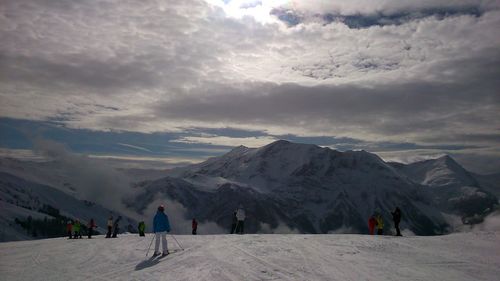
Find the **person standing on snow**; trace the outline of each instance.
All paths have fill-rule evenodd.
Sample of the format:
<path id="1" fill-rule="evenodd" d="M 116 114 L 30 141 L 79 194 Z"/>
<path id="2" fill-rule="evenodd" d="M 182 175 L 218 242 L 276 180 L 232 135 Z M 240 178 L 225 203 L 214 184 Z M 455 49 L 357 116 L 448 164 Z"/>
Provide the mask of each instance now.
<path id="1" fill-rule="evenodd" d="M 374 235 L 375 225 L 376 227 L 377 223 L 376 219 L 374 215 L 370 216 L 370 217 L 368 221 L 369 233 L 370 235 Z"/>
<path id="2" fill-rule="evenodd" d="M 88 239 L 91 239 L 92 237 L 93 228 L 97 227 L 96 226 L 95 222 L 93 218 L 92 217 L 88 224 Z"/>
<path id="3" fill-rule="evenodd" d="M 245 233 L 244 232 L 244 228 L 245 212 L 241 203 L 236 213 L 237 223 L 236 229 L 236 233 L 241 234 Z"/>
<path id="4" fill-rule="evenodd" d="M 377 225 L 377 235 L 383 235 L 384 222 L 382 216 L 379 214 L 378 213 L 376 217 Z"/>
<path id="5" fill-rule="evenodd" d="M 394 211 L 395 212 L 391 212 L 393 219 L 393 220 L 397 234 L 395 235 L 399 236 L 402 236 L 400 230 L 399 226 L 401 219 L 401 209 L 400 211 L 399 207 L 396 207 Z"/>
<path id="6" fill-rule="evenodd" d="M 108 219 L 107 223 L 107 227 L 108 231 L 106 235 L 106 238 L 110 238 L 112 233 L 113 223 L 113 216 L 110 216 Z"/>
<path id="7" fill-rule="evenodd" d="M 140 221 L 142 222 L 139 222 L 138 227 L 139 235 L 143 237 L 144 235 L 145 237 L 145 225 L 144 221 Z"/>
<path id="8" fill-rule="evenodd" d="M 155 250 L 153 256 L 157 256 L 160 255 L 159 248 L 160 242 L 160 238 L 162 242 L 162 251 L 163 249 L 162 257 L 163 257 L 169 254 L 167 242 L 166 237 L 166 233 L 171 231 L 168 216 L 164 212 L 164 206 L 160 205 L 155 216 L 153 220 L 153 231 L 156 237 L 155 246 Z"/>
<path id="9" fill-rule="evenodd" d="M 69 220 L 67 223 L 66 227 L 66 231 L 67 231 L 69 237 L 67 238 L 71 239 L 72 237 L 72 226 L 73 226 L 71 221 Z"/>
<path id="10" fill-rule="evenodd" d="M 196 235 L 197 233 L 197 227 L 198 223 L 194 217 L 192 220 L 192 235 Z"/>
<path id="11" fill-rule="evenodd" d="M 73 225 L 73 230 L 74 234 L 73 238 L 76 239 L 81 238 L 81 232 L 80 234 L 81 229 L 81 225 L 79 220 L 77 219 Z"/>
<path id="12" fill-rule="evenodd" d="M 236 216 L 237 211 L 236 209 L 233 213 L 232 222 L 231 230 L 230 234 L 234 234 L 236 232 L 236 228 L 238 221 L 237 217 Z"/>
<path id="13" fill-rule="evenodd" d="M 113 225 L 113 233 L 112 238 L 117 238 L 117 236 L 119 229 L 119 223 L 122 217 L 120 215 L 115 221 Z"/>

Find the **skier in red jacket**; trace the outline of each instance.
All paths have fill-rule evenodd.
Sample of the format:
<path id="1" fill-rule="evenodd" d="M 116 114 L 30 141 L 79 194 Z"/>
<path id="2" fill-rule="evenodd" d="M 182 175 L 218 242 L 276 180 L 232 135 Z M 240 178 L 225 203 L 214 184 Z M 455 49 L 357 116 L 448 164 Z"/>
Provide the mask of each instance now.
<path id="1" fill-rule="evenodd" d="M 67 221 L 66 230 L 68 234 L 70 240 L 72 237 L 72 223 L 69 219 L 68 223 Z"/>
<path id="2" fill-rule="evenodd" d="M 195 218 L 193 218 L 192 223 L 192 235 L 196 235 L 197 233 L 197 227 L 198 223 Z"/>
<path id="3" fill-rule="evenodd" d="M 370 216 L 369 220 L 368 221 L 369 233 L 370 235 L 374 235 L 374 230 L 377 224 L 377 221 L 374 216 Z"/>

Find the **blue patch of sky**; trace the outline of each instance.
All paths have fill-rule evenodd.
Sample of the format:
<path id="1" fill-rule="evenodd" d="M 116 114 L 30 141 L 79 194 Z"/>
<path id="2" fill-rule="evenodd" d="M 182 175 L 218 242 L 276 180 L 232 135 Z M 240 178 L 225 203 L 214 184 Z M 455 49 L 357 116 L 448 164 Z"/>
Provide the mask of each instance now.
<path id="1" fill-rule="evenodd" d="M 184 143 L 175 141 L 184 137 L 210 135 L 238 138 L 257 137 L 273 137 L 277 139 L 284 139 L 292 142 L 314 144 L 322 146 L 330 146 L 341 151 L 357 149 L 363 149 L 369 151 L 389 151 L 427 149 L 446 150 L 460 150 L 470 148 L 478 148 L 477 146 L 457 145 L 419 145 L 414 143 L 368 142 L 362 140 L 344 137 L 318 136 L 311 137 L 291 135 L 270 135 L 262 131 L 250 131 L 232 128 L 195 128 L 183 132 L 169 133 L 149 133 L 129 132 L 95 131 L 84 129 L 77 129 L 67 128 L 57 122 L 35 121 L 5 118 L 0 118 L 0 147 L 14 149 L 33 149 L 33 140 L 41 138 L 63 143 L 74 152 L 87 154 L 140 156 L 155 157 L 169 157 L 204 158 L 221 155 L 230 150 L 232 147 L 221 145 L 215 145 L 199 143 Z"/>
<path id="2" fill-rule="evenodd" d="M 212 156 L 222 154 L 221 150 L 228 148 L 223 146 L 217 146 L 206 144 L 192 144 L 188 143 L 170 142 L 188 134 L 182 133 L 153 133 L 123 132 L 95 131 L 84 129 L 77 129 L 67 128 L 56 122 L 36 121 L 4 118 L 0 118 L 0 147 L 14 149 L 33 149 L 33 141 L 37 138 L 42 138 L 65 144 L 72 151 L 80 153 L 110 155 L 125 155 L 159 157 L 165 157 L 169 156 L 198 158 Z M 135 148 L 126 145 L 136 146 L 147 149 L 147 150 Z"/>
<path id="3" fill-rule="evenodd" d="M 391 14 L 386 14 L 380 13 L 369 15 L 355 14 L 357 15 L 344 15 L 328 14 L 322 15 L 322 19 L 327 23 L 336 22 L 342 22 L 350 28 L 354 28 L 358 29 L 363 28 L 367 28 L 373 26 L 400 25 L 413 20 L 429 17 L 434 17 L 439 19 L 443 19 L 447 17 L 462 15 L 469 15 L 477 17 L 481 16 L 483 12 L 481 11 L 479 7 L 473 6 L 467 7 L 445 8 L 439 8 L 425 9 L 417 11 L 403 11 Z"/>
<path id="4" fill-rule="evenodd" d="M 481 148 L 480 146 L 464 145 L 454 145 L 450 144 L 436 145 L 421 145 L 413 143 L 405 143 L 383 142 L 379 142 L 375 144 L 371 144 L 367 145 L 367 148 L 374 151 L 384 151 L 407 150 L 429 149 L 436 150 L 451 150 L 455 151 L 459 150 L 468 149 Z"/>
<path id="5" fill-rule="evenodd" d="M 303 19 L 302 18 L 302 17 L 293 11 L 292 10 L 275 8 L 270 11 L 270 14 L 275 16 L 280 20 L 285 23 L 289 26 L 295 26 L 301 23 Z"/>
<path id="6" fill-rule="evenodd" d="M 405 143 L 387 142 L 368 142 L 361 140 L 352 138 L 342 137 L 318 136 L 319 137 L 302 137 L 291 135 L 283 135 L 274 137 L 284 139 L 294 142 L 301 143 L 310 143 L 322 146 L 330 146 L 340 151 L 355 150 L 359 150 L 361 149 L 369 151 L 388 151 L 411 150 L 425 149 L 444 150 L 459 150 L 475 148 L 481 148 L 477 146 L 467 145 L 453 145 L 449 144 L 437 145 L 420 145 L 415 143 L 403 142 Z"/>
<path id="7" fill-rule="evenodd" d="M 484 13 L 478 6 L 467 6 L 463 7 L 432 8 L 413 11 L 402 11 L 389 14 L 380 13 L 370 14 L 361 14 L 345 15 L 329 13 L 325 14 L 314 15 L 314 17 L 319 17 L 327 24 L 334 22 L 341 22 L 345 24 L 350 28 L 356 29 L 367 28 L 373 26 L 400 25 L 410 21 L 430 17 L 434 17 L 440 19 L 440 20 L 449 17 L 463 15 L 468 15 L 478 17 Z M 286 9 L 274 8 L 270 13 L 289 26 L 296 26 L 304 20 L 303 16 L 292 10 Z"/>

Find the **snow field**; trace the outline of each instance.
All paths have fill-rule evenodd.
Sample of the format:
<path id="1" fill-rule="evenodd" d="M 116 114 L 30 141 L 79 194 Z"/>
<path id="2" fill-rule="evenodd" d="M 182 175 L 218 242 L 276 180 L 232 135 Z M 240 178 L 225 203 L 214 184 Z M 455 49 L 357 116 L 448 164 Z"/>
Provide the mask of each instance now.
<path id="1" fill-rule="evenodd" d="M 185 250 L 176 252 L 160 260 L 154 260 L 144 257 L 152 236 L 121 235 L 116 239 L 105 239 L 102 235 L 91 239 L 70 240 L 63 238 L 16 242 L 0 243 L 0 280 L 215 280 L 219 281 L 230 280 L 351 280 L 355 281 L 366 280 L 382 281 L 395 280 L 454 280 L 499 280 L 500 272 L 500 232 L 478 232 L 429 237 L 403 237 L 355 235 L 204 235 L 196 236 L 180 235 L 176 237 Z M 172 237 L 168 235 L 169 250 L 179 249 Z"/>

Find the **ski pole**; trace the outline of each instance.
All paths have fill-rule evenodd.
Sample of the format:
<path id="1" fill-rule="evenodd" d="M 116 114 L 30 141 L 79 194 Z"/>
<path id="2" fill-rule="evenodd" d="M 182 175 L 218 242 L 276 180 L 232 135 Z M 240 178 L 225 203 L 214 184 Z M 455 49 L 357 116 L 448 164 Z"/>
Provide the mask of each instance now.
<path id="1" fill-rule="evenodd" d="M 172 237 L 176 242 L 182 251 L 185 250 L 183 248 L 177 240 L 173 234 L 170 234 Z"/>
<path id="2" fill-rule="evenodd" d="M 147 251 L 146 256 L 147 258 L 150 249 L 155 236 L 153 233 L 152 238 Z"/>

